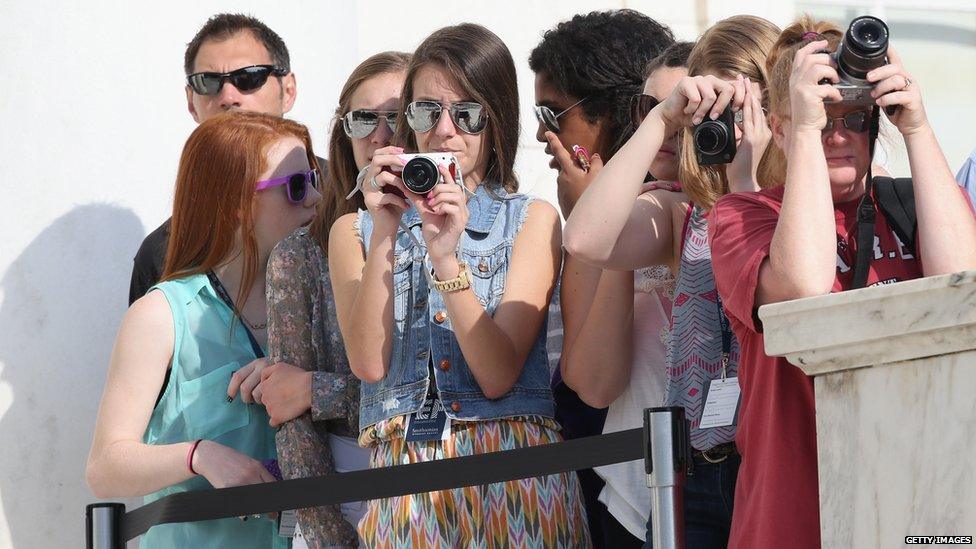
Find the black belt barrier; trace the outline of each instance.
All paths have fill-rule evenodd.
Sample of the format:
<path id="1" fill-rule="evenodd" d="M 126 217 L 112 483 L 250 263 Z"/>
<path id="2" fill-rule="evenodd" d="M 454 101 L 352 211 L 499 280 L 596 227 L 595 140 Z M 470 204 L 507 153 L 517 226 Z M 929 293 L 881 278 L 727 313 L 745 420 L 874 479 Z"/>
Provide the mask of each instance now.
<path id="1" fill-rule="evenodd" d="M 269 483 L 173 494 L 122 515 L 120 504 L 93 504 L 88 506 L 88 519 L 101 512 L 117 513 L 118 524 L 102 521 L 102 528 L 94 534 L 91 523 L 88 529 L 88 546 L 114 547 L 117 543 L 130 540 L 145 533 L 151 527 L 159 524 L 200 521 L 383 498 L 542 476 L 636 460 L 645 458 L 646 446 L 645 429 L 638 428 L 625 431 L 518 449 L 454 458 Z M 119 541 L 105 543 L 107 537 L 119 537 Z M 93 544 L 92 535 L 101 538 L 102 542 Z"/>

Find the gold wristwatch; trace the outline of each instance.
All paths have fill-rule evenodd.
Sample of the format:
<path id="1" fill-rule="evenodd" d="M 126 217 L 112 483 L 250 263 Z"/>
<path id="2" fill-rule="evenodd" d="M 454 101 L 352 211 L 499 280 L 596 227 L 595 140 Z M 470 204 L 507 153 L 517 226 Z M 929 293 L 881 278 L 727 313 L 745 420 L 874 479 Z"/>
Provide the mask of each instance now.
<path id="1" fill-rule="evenodd" d="M 458 261 L 459 273 L 457 277 L 446 281 L 438 281 L 431 271 L 431 284 L 432 288 L 442 293 L 454 292 L 470 288 L 470 280 L 469 269 L 467 263 L 463 261 Z"/>

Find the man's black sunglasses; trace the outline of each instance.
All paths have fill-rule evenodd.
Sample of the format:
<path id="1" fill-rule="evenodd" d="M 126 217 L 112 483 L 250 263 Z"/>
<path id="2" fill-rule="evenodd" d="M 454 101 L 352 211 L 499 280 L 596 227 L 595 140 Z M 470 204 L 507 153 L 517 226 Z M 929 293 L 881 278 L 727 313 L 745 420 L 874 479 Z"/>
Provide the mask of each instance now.
<path id="1" fill-rule="evenodd" d="M 274 75 L 280 77 L 288 74 L 288 70 L 272 65 L 254 65 L 234 70 L 228 73 L 208 72 L 201 72 L 188 75 L 187 80 L 189 86 L 199 95 L 217 95 L 223 87 L 225 80 L 229 80 L 239 91 L 246 92 L 258 89 L 264 85 L 270 75 Z"/>

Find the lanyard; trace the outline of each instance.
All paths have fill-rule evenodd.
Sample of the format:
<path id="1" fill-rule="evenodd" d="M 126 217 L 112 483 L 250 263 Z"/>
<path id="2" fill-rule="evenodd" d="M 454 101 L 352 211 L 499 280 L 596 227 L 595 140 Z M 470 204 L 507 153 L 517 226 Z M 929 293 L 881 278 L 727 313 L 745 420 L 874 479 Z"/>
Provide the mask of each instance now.
<path id="1" fill-rule="evenodd" d="M 241 314 L 237 310 L 231 298 L 215 273 L 212 270 L 207 272 L 207 276 L 212 286 L 222 301 L 233 311 L 237 314 Z M 265 354 L 250 330 L 242 320 L 242 325 L 247 335 L 253 351 L 255 358 L 264 358 Z"/>
<path id="2" fill-rule="evenodd" d="M 727 368 L 731 351 L 732 341 L 732 334 L 728 318 L 724 313 L 721 299 L 716 292 L 716 300 L 718 316 L 721 328 L 722 336 L 722 379 L 725 380 L 727 375 Z"/>

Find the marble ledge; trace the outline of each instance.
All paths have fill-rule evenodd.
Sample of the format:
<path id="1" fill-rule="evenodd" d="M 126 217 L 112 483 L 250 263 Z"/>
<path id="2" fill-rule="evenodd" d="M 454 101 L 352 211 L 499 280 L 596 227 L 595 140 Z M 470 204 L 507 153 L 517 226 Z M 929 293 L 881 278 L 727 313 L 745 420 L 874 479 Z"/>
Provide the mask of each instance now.
<path id="1" fill-rule="evenodd" d="M 976 270 L 957 273 L 838 293 L 763 306 L 758 311 L 764 327 L 766 353 L 772 356 L 783 356 L 810 376 L 965 351 L 976 348 Z"/>

